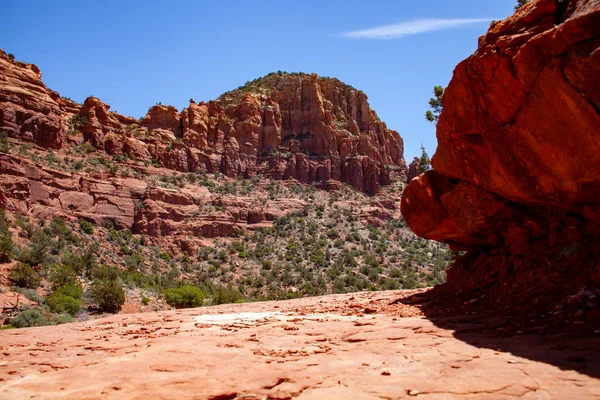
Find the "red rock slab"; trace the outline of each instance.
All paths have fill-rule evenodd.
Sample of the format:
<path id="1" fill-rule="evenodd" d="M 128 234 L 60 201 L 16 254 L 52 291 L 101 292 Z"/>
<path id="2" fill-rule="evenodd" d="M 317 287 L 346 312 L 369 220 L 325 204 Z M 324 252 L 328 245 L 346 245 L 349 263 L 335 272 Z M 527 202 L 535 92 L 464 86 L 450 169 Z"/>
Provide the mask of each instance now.
<path id="1" fill-rule="evenodd" d="M 85 398 L 144 399 L 153 398 L 248 399 L 338 399 L 405 398 L 416 397 L 433 399 L 480 398 L 487 399 L 510 398 L 599 398 L 600 382 L 589 373 L 598 370 L 597 358 L 581 349 L 579 356 L 588 373 L 560 369 L 552 363 L 538 361 L 457 339 L 453 330 L 440 328 L 421 316 L 395 317 L 391 311 L 418 314 L 411 305 L 391 304 L 391 300 L 416 293 L 408 291 L 336 295 L 278 302 L 252 303 L 154 313 L 121 315 L 75 324 L 0 332 L 0 398 Z M 531 347 L 540 337 L 520 336 L 506 339 L 516 343 L 514 349 Z M 543 346 L 552 346 L 554 337 L 545 337 Z M 372 315 L 362 313 L 367 306 L 376 309 Z M 205 322 L 219 314 L 219 324 Z"/>

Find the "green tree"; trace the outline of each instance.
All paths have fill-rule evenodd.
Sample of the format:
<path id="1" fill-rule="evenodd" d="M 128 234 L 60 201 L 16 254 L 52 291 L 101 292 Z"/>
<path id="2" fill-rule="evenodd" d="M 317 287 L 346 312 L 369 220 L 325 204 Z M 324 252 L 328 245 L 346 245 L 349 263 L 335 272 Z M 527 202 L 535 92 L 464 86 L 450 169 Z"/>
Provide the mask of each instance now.
<path id="1" fill-rule="evenodd" d="M 185 285 L 181 287 L 176 289 L 167 289 L 165 292 L 165 299 L 168 304 L 177 308 L 185 308 L 198 307 L 202 305 L 204 300 L 205 296 L 201 289 L 197 287 L 188 285 Z"/>
<path id="2" fill-rule="evenodd" d="M 71 315 L 75 315 L 80 310 L 83 303 L 80 299 L 75 298 L 59 292 L 53 292 L 47 299 L 47 304 L 52 312 L 61 314 L 63 313 L 67 313 Z"/>
<path id="3" fill-rule="evenodd" d="M 23 263 L 25 263 L 34 266 L 40 265 L 47 261 L 51 247 L 51 243 L 50 239 L 41 229 L 37 228 L 32 233 L 29 245 L 27 248 L 22 248 L 17 259 Z"/>
<path id="4" fill-rule="evenodd" d="M 441 86 L 435 86 L 433 92 L 435 96 L 429 99 L 429 105 L 431 109 L 426 111 L 425 118 L 430 122 L 437 124 L 440 115 L 442 110 L 442 99 L 445 89 Z"/>
<path id="5" fill-rule="evenodd" d="M 65 265 L 55 265 L 51 271 L 49 278 L 49 280 L 52 284 L 53 290 L 61 286 L 73 284 L 78 284 L 77 276 L 73 269 L 69 266 Z"/>
<path id="6" fill-rule="evenodd" d="M 10 276 L 11 280 L 15 283 L 16 286 L 34 289 L 40 286 L 41 279 L 38 273 L 28 264 L 23 263 L 19 263 L 15 269 L 12 272 Z"/>
<path id="7" fill-rule="evenodd" d="M 431 162 L 428 154 L 425 149 L 423 145 L 421 145 L 422 154 L 419 160 L 417 167 L 418 173 L 421 174 L 431 169 Z"/>
<path id="8" fill-rule="evenodd" d="M 514 8 L 515 10 L 515 11 L 522 7 L 530 2 L 530 0 L 517 0 L 517 3 Z"/>
<path id="9" fill-rule="evenodd" d="M 67 266 L 71 268 L 75 273 L 79 275 L 84 273 L 91 275 L 92 271 L 98 268 L 98 264 L 97 259 L 95 255 L 99 250 L 97 244 L 93 244 L 84 249 L 81 253 L 65 252 L 62 258 L 62 263 Z"/>
<path id="10" fill-rule="evenodd" d="M 212 298 L 211 306 L 212 305 L 226 304 L 233 303 L 240 303 L 244 301 L 244 296 L 237 290 L 230 287 L 219 287 L 215 292 Z"/>
<path id="11" fill-rule="evenodd" d="M 11 262 L 14 245 L 12 238 L 12 234 L 9 229 L 9 222 L 5 214 L 4 210 L 0 210 L 0 263 Z"/>
<path id="12" fill-rule="evenodd" d="M 93 282 L 90 291 L 91 297 L 101 311 L 115 313 L 120 310 L 125 301 L 124 291 L 120 283 L 117 279 L 113 280 L 107 279 L 98 279 Z"/>

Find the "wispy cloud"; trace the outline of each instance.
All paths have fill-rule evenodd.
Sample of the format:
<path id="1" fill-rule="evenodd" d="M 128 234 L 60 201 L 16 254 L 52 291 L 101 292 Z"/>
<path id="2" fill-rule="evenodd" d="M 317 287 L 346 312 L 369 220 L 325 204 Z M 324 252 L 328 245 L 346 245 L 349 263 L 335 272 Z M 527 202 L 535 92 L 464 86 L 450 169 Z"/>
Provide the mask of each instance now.
<path id="1" fill-rule="evenodd" d="M 491 18 L 473 18 L 471 19 L 423 19 L 410 21 L 397 24 L 381 26 L 369 29 L 348 32 L 339 34 L 341 37 L 349 39 L 388 39 L 399 38 L 429 32 L 445 30 L 486 22 L 491 22 Z"/>

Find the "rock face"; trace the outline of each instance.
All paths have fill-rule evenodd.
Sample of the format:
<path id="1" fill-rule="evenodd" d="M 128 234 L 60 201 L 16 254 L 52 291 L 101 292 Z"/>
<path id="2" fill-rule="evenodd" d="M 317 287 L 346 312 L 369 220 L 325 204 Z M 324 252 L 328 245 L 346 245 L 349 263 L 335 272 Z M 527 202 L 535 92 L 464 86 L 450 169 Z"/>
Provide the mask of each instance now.
<path id="1" fill-rule="evenodd" d="M 564 23 L 555 27 L 556 5 L 552 0 L 537 0 L 523 7 L 508 19 L 494 24 L 480 40 L 476 53 L 458 65 L 443 98 L 443 111 L 437 127 L 438 148 L 432 163 L 434 169 L 411 182 L 405 191 L 402 202 L 402 212 L 410 227 L 420 236 L 444 242 L 469 253 L 450 269 L 446 288 L 458 291 L 491 291 L 501 298 L 524 282 L 538 288 L 545 284 L 546 290 L 573 290 L 575 285 L 600 285 L 600 255 L 597 244 L 600 216 L 600 2 L 592 0 L 571 1 L 564 16 Z M 526 302 L 530 298 L 521 294 L 518 301 Z M 506 287 L 510 280 L 513 289 Z"/>
<path id="2" fill-rule="evenodd" d="M 13 60 L 0 50 L 0 126 L 2 130 L 14 137 L 20 138 L 25 141 L 35 142 L 41 146 L 51 148 L 59 148 L 63 145 L 67 130 L 64 122 L 61 117 L 63 113 L 60 106 L 62 102 L 60 96 L 56 93 L 47 89 L 41 80 L 41 73 L 35 65 L 18 62 Z"/>
<path id="3" fill-rule="evenodd" d="M 113 156 L 123 156 L 182 172 L 194 172 L 200 169 L 222 173 L 230 177 L 250 177 L 261 174 L 277 179 L 295 179 L 303 183 L 315 183 L 323 188 L 336 187 L 331 181 L 343 182 L 369 194 L 376 194 L 381 186 L 389 183 L 389 169 L 406 169 L 403 157 L 403 142 L 397 132 L 389 130 L 370 108 L 365 94 L 335 79 L 320 78 L 315 75 L 278 73 L 256 80 L 237 90 L 227 93 L 217 100 L 198 104 L 191 100 L 189 107 L 180 112 L 172 106 L 154 105 L 140 121 L 110 111 L 110 106 L 95 97 L 88 97 L 82 106 L 63 98 L 43 85 L 39 69 L 33 65 L 16 62 L 0 50 L 0 127 L 12 137 L 35 143 L 46 148 L 60 149 L 67 145 L 68 132 L 81 131 L 86 143 Z"/>
<path id="4" fill-rule="evenodd" d="M 118 229 L 129 229 L 133 232 L 154 237 L 167 237 L 181 248 L 188 248 L 190 254 L 194 253 L 195 246 L 189 246 L 193 239 L 231 236 L 235 231 L 262 227 L 261 223 L 268 223 L 290 212 L 302 210 L 309 203 L 296 199 L 266 200 L 259 204 L 256 199 L 240 195 L 233 197 L 216 197 L 205 187 L 191 185 L 179 190 L 151 186 L 143 179 L 131 177 L 115 177 L 107 176 L 93 177 L 86 174 L 73 174 L 41 166 L 27 159 L 0 153 L 0 207 L 39 219 L 59 216 L 89 220 L 100 226 L 110 223 Z M 210 208 L 217 207 L 223 211 L 205 212 L 198 211 L 203 206 Z M 146 174 L 153 174 L 149 169 Z"/>
<path id="5" fill-rule="evenodd" d="M 419 158 L 415 157 L 411 163 L 409 164 L 407 172 L 407 182 L 410 182 L 411 180 L 419 175 L 418 167 L 419 163 Z"/>
<path id="6" fill-rule="evenodd" d="M 115 316 L 83 322 L 49 327 L 0 331 L 2 362 L 0 369 L 0 394 L 1 398 L 50 397 L 120 399 L 129 398 L 270 399 L 349 399 L 401 398 L 492 399 L 553 398 L 597 399 L 600 395 L 597 376 L 600 366 L 600 345 L 593 335 L 565 339 L 564 335 L 516 335 L 480 334 L 484 327 L 497 327 L 498 321 L 463 321 L 440 328 L 421 316 L 417 307 L 391 301 L 414 292 L 368 292 L 270 302 L 258 302 Z M 454 337 L 455 331 L 462 331 L 460 338 Z"/>

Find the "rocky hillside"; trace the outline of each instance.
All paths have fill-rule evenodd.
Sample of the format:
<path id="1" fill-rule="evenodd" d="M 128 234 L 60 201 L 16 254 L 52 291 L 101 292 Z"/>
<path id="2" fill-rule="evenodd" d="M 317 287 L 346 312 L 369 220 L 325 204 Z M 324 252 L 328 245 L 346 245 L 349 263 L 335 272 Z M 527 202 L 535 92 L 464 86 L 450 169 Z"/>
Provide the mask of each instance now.
<path id="1" fill-rule="evenodd" d="M 598 297 L 600 285 L 600 143 L 599 139 L 600 111 L 600 2 L 591 0 L 571 1 L 565 14 L 557 16 L 562 23 L 556 26 L 557 12 L 554 0 L 538 0 L 525 5 L 510 18 L 492 25 L 488 33 L 481 38 L 476 53 L 458 65 L 443 98 L 443 110 L 437 128 L 438 148 L 432 163 L 434 170 L 412 180 L 404 193 L 401 210 L 410 227 L 420 236 L 441 241 L 467 253 L 448 271 L 448 282 L 437 293 L 462 294 L 473 308 L 525 310 L 541 325 L 555 318 L 580 326 L 599 321 Z"/>
<path id="2" fill-rule="evenodd" d="M 94 97 L 89 97 L 81 105 L 60 96 L 43 85 L 39 69 L 34 65 L 17 62 L 0 50 L 0 126 L 11 137 L 52 149 L 63 149 L 71 143 L 83 143 L 112 157 L 125 157 L 142 164 L 150 164 L 182 172 L 221 172 L 227 176 L 248 178 L 260 174 L 277 179 L 295 179 L 303 183 L 315 183 L 324 188 L 339 188 L 341 183 L 346 183 L 361 191 L 371 194 L 377 193 L 381 185 L 390 184 L 390 170 L 405 170 L 402 140 L 397 132 L 389 130 L 370 108 L 364 93 L 335 79 L 320 78 L 315 75 L 278 73 L 256 80 L 213 101 L 197 103 L 190 99 L 190 106 L 180 112 L 172 106 L 154 105 L 140 121 L 111 112 L 109 105 Z"/>
<path id="3" fill-rule="evenodd" d="M 123 311 L 165 309 L 165 291 L 187 285 L 202 289 L 206 304 L 249 300 L 278 299 L 342 292 L 423 287 L 442 282 L 450 256 L 446 247 L 417 238 L 403 223 L 398 205 L 406 176 L 400 137 L 380 122 L 361 92 L 334 79 L 302 74 L 275 73 L 251 82 L 208 103 L 194 103 L 179 113 L 174 107 L 155 105 L 140 121 L 113 113 L 98 98 L 89 97 L 81 106 L 45 88 L 35 65 L 20 63 L 1 52 L 0 117 L 0 293 L 0 305 L 16 305 L 18 293 L 20 306 L 39 308 L 44 315 L 36 315 L 35 324 L 51 323 L 61 308 L 53 305 L 51 298 L 63 296 L 65 281 L 76 286 L 77 307 L 69 309 L 79 320 L 98 310 L 92 296 L 94 282 L 111 277 L 125 289 Z M 11 310 L 4 317 L 15 316 L 18 310 Z"/>

